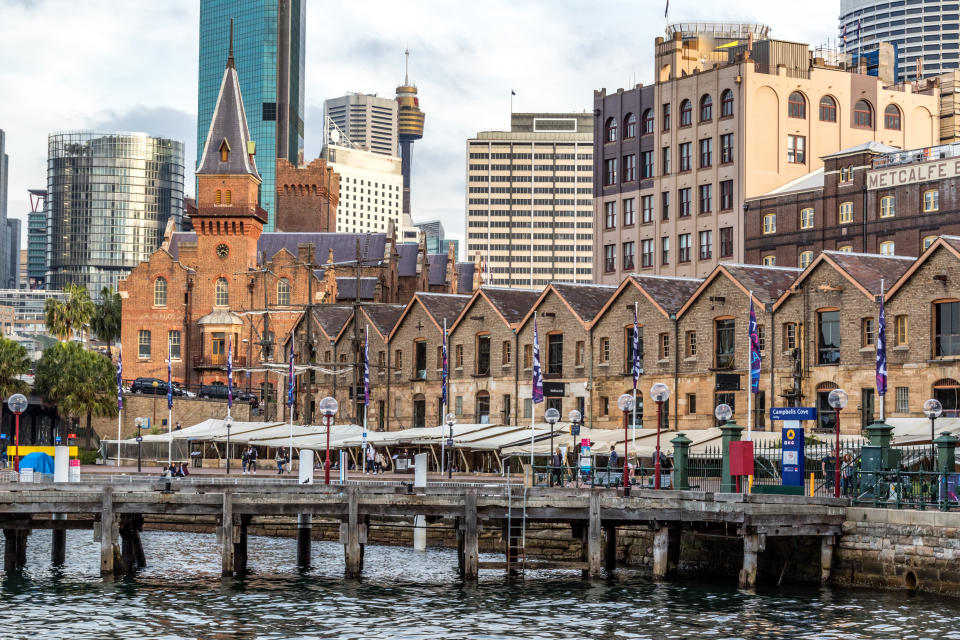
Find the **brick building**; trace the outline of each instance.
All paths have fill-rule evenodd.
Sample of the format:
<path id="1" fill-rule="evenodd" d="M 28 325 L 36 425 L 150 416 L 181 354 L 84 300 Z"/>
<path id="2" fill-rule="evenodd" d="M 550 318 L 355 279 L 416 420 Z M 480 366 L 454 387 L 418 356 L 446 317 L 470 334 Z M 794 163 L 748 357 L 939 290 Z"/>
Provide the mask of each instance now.
<path id="1" fill-rule="evenodd" d="M 941 234 L 960 233 L 960 144 L 905 151 L 872 141 L 823 157 L 823 167 L 756 198 L 748 199 L 744 205 L 746 262 L 806 267 L 822 250 L 832 250 L 918 256 Z"/>
<path id="2" fill-rule="evenodd" d="M 340 190 L 340 176 L 321 158 L 316 159 L 305 166 L 295 166 L 286 159 L 278 158 L 276 165 L 276 230 L 286 232 L 329 232 L 336 231 L 336 214 Z"/>
<path id="3" fill-rule="evenodd" d="M 260 182 L 234 67 L 228 63 L 197 173 L 198 193 L 191 219 L 194 232 L 176 232 L 169 224 L 161 247 L 132 271 L 119 287 L 123 302 L 121 343 L 126 354 L 124 373 L 129 377 L 165 377 L 167 354 L 171 356 L 173 378 L 186 385 L 225 382 L 228 347 L 233 347 L 236 386 L 261 391 L 268 398 L 276 382 L 263 371 L 286 361 L 288 356 L 278 349 L 306 309 L 352 300 L 395 304 L 406 301 L 413 292 L 426 289 L 448 291 L 479 286 L 479 271 L 474 264 L 457 264 L 451 255 L 429 256 L 424 246 L 397 246 L 394 229 L 378 234 L 263 232 L 267 214 L 256 204 Z M 322 166 L 314 164 L 312 171 L 321 172 Z"/>

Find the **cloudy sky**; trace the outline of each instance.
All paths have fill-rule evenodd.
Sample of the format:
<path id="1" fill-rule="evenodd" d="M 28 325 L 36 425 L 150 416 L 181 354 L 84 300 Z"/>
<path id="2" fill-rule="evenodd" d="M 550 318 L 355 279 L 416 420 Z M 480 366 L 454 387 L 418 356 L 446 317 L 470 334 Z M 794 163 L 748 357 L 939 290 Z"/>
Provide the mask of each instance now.
<path id="1" fill-rule="evenodd" d="M 652 81 L 651 61 L 654 38 L 664 33 L 664 3 L 660 0 L 485 0 L 478 2 L 439 0 L 352 0 L 345 2 L 307 0 L 305 157 L 317 157 L 322 143 L 322 100 L 353 90 L 391 96 L 403 75 L 403 48 L 411 48 L 411 79 L 417 83 L 426 120 L 425 136 L 414 147 L 413 205 L 414 219 L 442 219 L 450 237 L 463 238 L 465 140 L 480 130 L 508 128 L 510 88 L 516 90 L 515 111 L 581 111 L 592 107 L 592 90 L 603 87 L 609 90 Z M 47 133 L 61 130 L 138 131 L 185 140 L 188 166 L 195 157 L 199 0 L 0 0 L 0 129 L 5 129 L 10 160 L 9 216 L 25 217 L 29 208 L 27 189 L 46 186 L 45 163 Z M 773 37 L 818 44 L 836 35 L 838 0 L 807 0 L 800 12 L 793 3 L 730 0 L 721 4 L 700 0 L 672 0 L 670 21 L 719 20 L 761 22 L 771 25 Z M 188 193 L 193 189 L 192 174 L 187 181 Z"/>

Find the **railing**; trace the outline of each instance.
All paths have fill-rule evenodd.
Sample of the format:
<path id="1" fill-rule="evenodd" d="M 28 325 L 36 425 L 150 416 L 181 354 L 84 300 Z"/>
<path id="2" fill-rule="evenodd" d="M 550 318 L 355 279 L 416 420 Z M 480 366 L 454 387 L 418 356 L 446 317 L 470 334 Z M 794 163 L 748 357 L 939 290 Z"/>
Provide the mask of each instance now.
<path id="1" fill-rule="evenodd" d="M 692 490 L 719 492 L 722 484 L 722 451 L 720 446 L 708 446 L 702 451 L 688 453 L 688 484 Z"/>
<path id="2" fill-rule="evenodd" d="M 533 469 L 533 485 L 540 487 L 600 487 L 615 488 L 623 486 L 623 466 L 619 464 L 612 466 L 607 465 L 586 467 L 572 466 L 555 467 L 550 464 L 534 464 Z M 654 486 L 654 468 L 642 464 L 637 466 L 632 464 L 629 470 L 629 486 L 650 488 Z M 662 468 L 661 473 L 661 487 L 665 489 L 672 488 L 672 469 Z"/>
<path id="3" fill-rule="evenodd" d="M 853 504 L 860 505 L 901 509 L 908 508 L 923 510 L 929 507 L 946 511 L 960 507 L 960 474 L 956 473 L 943 474 L 928 470 L 911 471 L 897 470 L 865 471 L 858 472 L 852 487 Z"/>
<path id="4" fill-rule="evenodd" d="M 221 366 L 225 367 L 227 364 L 227 354 L 206 354 L 193 357 L 193 367 L 210 367 Z M 246 356 L 240 355 L 233 355 L 233 367 L 246 367 Z"/>
<path id="5" fill-rule="evenodd" d="M 835 471 L 836 443 L 834 439 L 808 433 L 808 440 L 804 448 L 804 494 L 811 495 L 810 480 L 812 476 L 814 495 L 827 497 L 833 496 L 836 475 Z M 754 442 L 754 469 L 753 486 L 782 485 L 782 449 L 780 441 L 769 441 L 765 442 Z M 841 442 L 840 456 L 842 461 L 841 466 L 841 495 L 849 495 L 848 488 L 860 464 L 861 449 L 867 442 L 862 439 L 852 441 L 848 439 Z"/>
<path id="6" fill-rule="evenodd" d="M 949 144 L 929 147 L 907 151 L 898 151 L 874 157 L 872 161 L 872 168 L 877 169 L 894 166 L 945 159 L 960 156 L 960 143 Z"/>

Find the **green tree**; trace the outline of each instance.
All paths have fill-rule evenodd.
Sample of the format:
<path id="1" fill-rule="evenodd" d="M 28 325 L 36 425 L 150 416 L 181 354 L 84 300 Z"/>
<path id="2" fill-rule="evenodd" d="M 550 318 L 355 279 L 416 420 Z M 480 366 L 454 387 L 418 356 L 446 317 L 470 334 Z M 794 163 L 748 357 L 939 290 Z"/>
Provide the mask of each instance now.
<path id="1" fill-rule="evenodd" d="M 91 331 L 101 340 L 107 343 L 108 349 L 112 346 L 112 342 L 120 338 L 122 303 L 120 295 L 111 288 L 105 287 L 101 291 L 100 301 L 96 303 L 94 313 L 90 323 Z"/>
<path id="2" fill-rule="evenodd" d="M 85 287 L 69 283 L 65 288 L 66 300 L 62 302 L 52 298 L 48 299 L 45 304 L 45 322 L 48 330 L 62 341 L 69 341 L 75 333 L 81 332 L 90 322 L 94 314 L 95 306 Z"/>
<path id="3" fill-rule="evenodd" d="M 84 349 L 79 343 L 61 342 L 45 350 L 37 366 L 34 388 L 47 402 L 57 407 L 59 411 L 69 417 L 86 416 L 86 427 L 90 427 L 92 416 L 108 417 L 117 415 L 116 392 L 113 363 L 103 355 Z"/>
<path id="4" fill-rule="evenodd" d="M 0 337 L 0 401 L 7 399 L 11 395 L 17 393 L 28 393 L 29 385 L 18 377 L 30 372 L 30 363 L 26 350 L 23 346 L 12 340 Z"/>

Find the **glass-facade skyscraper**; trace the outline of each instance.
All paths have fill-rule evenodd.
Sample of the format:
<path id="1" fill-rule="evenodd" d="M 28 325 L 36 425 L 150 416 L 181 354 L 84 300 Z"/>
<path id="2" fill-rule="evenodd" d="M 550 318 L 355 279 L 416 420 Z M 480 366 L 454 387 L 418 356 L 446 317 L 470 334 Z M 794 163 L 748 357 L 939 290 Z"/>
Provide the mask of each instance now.
<path id="1" fill-rule="evenodd" d="M 69 283 L 85 286 L 92 297 L 98 297 L 103 286 L 117 288 L 117 282 L 158 249 L 168 220 L 172 217 L 178 226 L 182 217 L 184 177 L 184 144 L 180 141 L 152 137 L 142 133 L 118 134 L 100 134 L 88 132 L 51 133 L 48 140 L 47 209 L 49 236 L 48 289 L 62 289 Z"/>
<path id="2" fill-rule="evenodd" d="M 265 231 L 275 229 L 276 158 L 284 158 L 295 165 L 302 164 L 303 147 L 305 14 L 305 0 L 201 0 L 200 15 L 197 157 L 199 163 L 215 106 L 230 45 L 230 22 L 233 18 L 233 43 L 235 64 L 251 137 L 255 141 L 257 167 L 261 177 L 260 204 L 269 215 Z"/>

